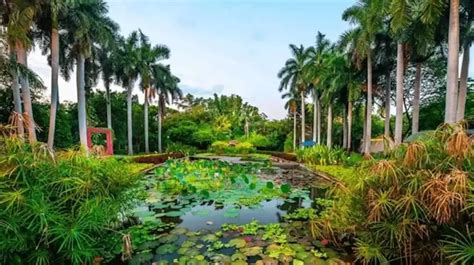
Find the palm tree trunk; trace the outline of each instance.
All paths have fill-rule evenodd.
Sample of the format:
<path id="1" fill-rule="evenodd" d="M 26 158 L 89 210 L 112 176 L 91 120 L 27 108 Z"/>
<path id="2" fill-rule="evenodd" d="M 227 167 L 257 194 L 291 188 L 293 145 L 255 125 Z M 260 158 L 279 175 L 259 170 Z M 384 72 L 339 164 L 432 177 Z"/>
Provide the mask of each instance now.
<path id="1" fill-rule="evenodd" d="M 157 116 L 158 124 L 158 152 L 161 153 L 162 153 L 162 119 L 161 106 L 158 106 L 158 112 Z"/>
<path id="2" fill-rule="evenodd" d="M 332 124 L 333 120 L 332 115 L 332 104 L 331 101 L 328 105 L 328 109 L 327 126 L 327 136 L 326 143 L 327 147 L 331 148 L 332 144 Z"/>
<path id="3" fill-rule="evenodd" d="M 390 138 L 390 122 L 391 116 L 390 112 L 391 106 L 391 75 L 390 71 L 389 71 L 386 76 L 387 84 L 386 83 L 385 100 L 385 119 L 384 130 L 384 134 L 386 138 Z"/>
<path id="4" fill-rule="evenodd" d="M 445 123 L 452 124 L 456 122 L 457 105 L 458 95 L 458 67 L 460 38 L 459 7 L 459 0 L 450 0 L 449 30 L 448 37 L 448 53 L 447 86 L 446 100 L 445 113 Z"/>
<path id="5" fill-rule="evenodd" d="M 149 133 L 148 112 L 148 104 L 149 106 L 148 99 L 148 89 L 145 89 L 144 108 L 144 128 L 145 146 L 145 152 L 148 153 L 149 153 Z"/>
<path id="6" fill-rule="evenodd" d="M 344 149 L 347 149 L 347 106 L 344 104 L 342 111 L 342 115 L 343 131 L 343 143 L 342 145 Z"/>
<path id="7" fill-rule="evenodd" d="M 349 100 L 348 105 L 347 124 L 347 149 L 350 150 L 351 150 L 352 144 L 352 116 L 353 102 Z"/>
<path id="8" fill-rule="evenodd" d="M 412 124 L 412 134 L 418 133 L 419 129 L 419 121 L 420 103 L 420 99 L 421 79 L 421 63 L 416 63 L 416 68 L 415 77 L 413 105 Z"/>
<path id="9" fill-rule="evenodd" d="M 371 129 L 372 101 L 372 64 L 371 51 L 369 48 L 367 55 L 367 85 L 368 83 L 367 92 L 367 99 L 366 120 L 365 145 L 364 149 L 364 153 L 365 155 L 369 155 L 370 154 L 371 146 Z"/>
<path id="10" fill-rule="evenodd" d="M 87 125 L 86 106 L 85 87 L 84 74 L 85 74 L 84 70 L 85 58 L 83 54 L 79 54 L 77 60 L 77 71 L 76 75 L 77 89 L 78 114 L 79 131 L 80 141 L 81 146 L 86 153 L 88 153 L 87 138 Z"/>
<path id="11" fill-rule="evenodd" d="M 56 118 L 59 98 L 58 100 L 58 84 L 59 62 L 59 35 L 57 29 L 53 28 L 51 34 L 51 98 L 50 115 L 48 135 L 48 146 L 51 150 L 54 145 L 55 130 Z"/>
<path id="12" fill-rule="evenodd" d="M 19 80 L 19 76 L 16 68 L 12 73 L 12 91 L 14 103 L 14 111 L 17 113 L 14 115 L 18 115 L 20 116 L 17 122 L 17 124 L 15 124 L 16 128 L 17 134 L 20 138 L 24 138 L 24 133 L 23 120 L 21 117 L 22 114 L 21 95 Z M 10 55 L 14 60 L 16 63 L 16 53 L 14 48 L 10 46 L 11 52 L 10 50 Z"/>
<path id="13" fill-rule="evenodd" d="M 301 148 L 304 148 L 305 134 L 305 98 L 304 91 L 301 91 L 301 144 L 300 142 Z"/>
<path id="14" fill-rule="evenodd" d="M 316 143 L 317 139 L 317 93 L 315 92 L 313 92 L 313 142 Z"/>
<path id="15" fill-rule="evenodd" d="M 467 87 L 467 83 L 469 71 L 470 57 L 470 44 L 466 45 L 465 44 L 464 50 L 461 71 L 459 89 L 459 93 L 458 97 L 457 108 L 456 121 L 460 121 L 464 119 L 465 107 L 466 101 Z"/>
<path id="16" fill-rule="evenodd" d="M 297 124 L 296 117 L 297 119 L 296 111 L 294 111 L 293 114 L 293 151 L 296 151 L 296 142 L 297 128 Z"/>
<path id="17" fill-rule="evenodd" d="M 110 85 L 107 81 L 104 85 L 105 85 L 106 93 L 106 109 L 107 121 L 107 125 L 108 129 L 112 129 L 112 125 L 111 108 L 111 98 L 110 89 Z"/>
<path id="18" fill-rule="evenodd" d="M 31 95 L 30 91 L 28 77 L 20 76 L 21 89 L 23 102 L 24 110 L 27 115 L 27 119 L 28 135 L 30 143 L 36 142 L 37 138 L 36 139 L 35 123 L 33 113 Z M 17 42 L 17 52 L 18 62 L 26 67 L 27 67 L 27 53 L 22 43 Z"/>
<path id="19" fill-rule="evenodd" d="M 133 85 L 131 84 L 130 83 L 127 89 L 127 126 L 128 146 L 128 153 L 129 155 L 133 155 L 133 142 L 132 113 L 132 97 Z"/>
<path id="20" fill-rule="evenodd" d="M 403 89 L 404 67 L 404 62 L 403 45 L 400 41 L 397 45 L 397 59 L 396 82 L 396 112 L 395 131 L 394 140 L 396 145 L 401 144 L 402 140 L 403 122 L 403 93 L 404 87 Z"/>
<path id="21" fill-rule="evenodd" d="M 317 108 L 317 144 L 320 145 L 321 143 L 321 102 L 319 97 L 317 97 L 317 102 L 316 100 Z"/>

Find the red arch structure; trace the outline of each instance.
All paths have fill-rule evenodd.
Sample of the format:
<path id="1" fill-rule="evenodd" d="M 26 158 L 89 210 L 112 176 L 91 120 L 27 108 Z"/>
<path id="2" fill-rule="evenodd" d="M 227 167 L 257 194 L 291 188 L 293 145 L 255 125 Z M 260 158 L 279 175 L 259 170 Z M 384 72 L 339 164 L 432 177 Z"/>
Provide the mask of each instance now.
<path id="1" fill-rule="evenodd" d="M 106 154 L 109 155 L 113 155 L 113 146 L 112 133 L 111 129 L 105 128 L 98 128 L 88 127 L 87 130 L 87 144 L 89 149 L 93 148 L 92 147 L 92 135 L 95 134 L 105 134 L 106 136 Z"/>

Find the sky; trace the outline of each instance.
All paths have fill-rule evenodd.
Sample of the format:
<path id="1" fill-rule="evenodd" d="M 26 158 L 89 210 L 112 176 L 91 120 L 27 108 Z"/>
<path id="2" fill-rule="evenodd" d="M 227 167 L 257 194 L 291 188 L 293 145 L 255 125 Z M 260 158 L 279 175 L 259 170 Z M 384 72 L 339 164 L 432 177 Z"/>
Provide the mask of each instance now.
<path id="1" fill-rule="evenodd" d="M 317 32 L 321 30 L 331 41 L 336 41 L 341 33 L 350 28 L 349 24 L 341 19 L 342 11 L 352 5 L 355 0 L 109 0 L 109 16 L 120 25 L 121 34 L 126 36 L 134 30 L 141 29 L 150 39 L 153 44 L 166 44 L 171 50 L 170 59 L 163 62 L 171 65 L 172 72 L 181 79 L 180 86 L 184 93 L 190 93 L 196 96 L 209 97 L 214 93 L 227 95 L 238 94 L 246 101 L 256 106 L 270 118 L 277 119 L 285 117 L 284 103 L 278 90 L 279 82 L 276 74 L 290 56 L 289 44 L 314 45 Z M 42 78 L 46 86 L 50 88 L 50 68 L 39 51 L 33 51 L 29 57 L 29 64 Z M 76 101 L 76 85 L 74 75 L 69 82 L 60 79 L 60 101 Z M 136 86 L 133 93 L 139 95 L 139 100 L 143 97 Z M 474 77 L 474 67 L 471 67 L 470 75 Z M 112 90 L 124 90 L 115 85 Z M 97 89 L 104 89 L 101 81 Z"/>

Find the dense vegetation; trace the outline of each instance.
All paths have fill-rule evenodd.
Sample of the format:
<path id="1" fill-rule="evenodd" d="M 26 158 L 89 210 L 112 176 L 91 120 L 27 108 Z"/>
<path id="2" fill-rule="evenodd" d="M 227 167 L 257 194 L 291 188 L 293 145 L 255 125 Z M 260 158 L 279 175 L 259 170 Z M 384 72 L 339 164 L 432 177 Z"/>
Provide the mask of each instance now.
<path id="1" fill-rule="evenodd" d="M 0 243 L 0 264 L 91 264 L 96 257 L 107 256 L 112 249 L 104 240 L 106 236 L 121 227 L 126 210 L 131 207 L 138 194 L 133 190 L 139 178 L 139 174 L 127 164 L 112 158 L 108 159 L 98 159 L 94 157 L 88 157 L 73 151 L 67 151 L 56 154 L 50 152 L 44 144 L 29 145 L 14 137 L 10 138 L 0 137 L 0 232 L 2 236 Z"/>

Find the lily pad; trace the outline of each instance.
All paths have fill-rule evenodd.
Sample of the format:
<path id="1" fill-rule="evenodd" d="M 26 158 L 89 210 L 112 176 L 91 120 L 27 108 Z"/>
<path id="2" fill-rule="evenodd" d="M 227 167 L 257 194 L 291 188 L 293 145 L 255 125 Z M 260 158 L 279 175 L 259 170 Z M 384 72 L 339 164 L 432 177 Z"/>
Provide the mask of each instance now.
<path id="1" fill-rule="evenodd" d="M 161 243 L 171 243 L 177 241 L 179 237 L 177 235 L 171 234 L 167 234 L 169 235 L 166 235 L 160 238 L 159 241 Z"/>
<path id="2" fill-rule="evenodd" d="M 237 238 L 233 239 L 228 242 L 229 246 L 237 248 L 241 248 L 245 247 L 247 243 L 244 239 L 240 238 Z"/>
<path id="3" fill-rule="evenodd" d="M 269 189 L 273 189 L 274 186 L 273 182 L 269 181 L 267 182 L 266 183 L 266 187 Z"/>
<path id="4" fill-rule="evenodd" d="M 290 192 L 290 188 L 289 184 L 284 184 L 280 186 L 281 191 L 284 193 L 288 193 Z"/>
<path id="5" fill-rule="evenodd" d="M 188 231 L 188 229 L 183 227 L 177 227 L 170 232 L 171 234 L 182 235 L 186 234 Z"/>
<path id="6" fill-rule="evenodd" d="M 235 208 L 231 208 L 227 209 L 224 213 L 224 217 L 231 218 L 235 218 L 239 216 L 240 214 L 240 213 L 239 209 Z"/>
<path id="7" fill-rule="evenodd" d="M 234 261 L 230 264 L 233 265 L 245 265 L 249 264 L 245 261 L 239 260 L 235 261 Z"/>
<path id="8" fill-rule="evenodd" d="M 176 245 L 172 244 L 166 244 L 157 248 L 156 253 L 160 255 L 171 254 L 175 252 L 179 248 Z"/>
<path id="9" fill-rule="evenodd" d="M 195 242 L 188 240 L 187 240 L 185 241 L 181 244 L 182 249 L 183 248 L 187 248 L 191 247 L 195 245 Z"/>
<path id="10" fill-rule="evenodd" d="M 166 216 L 171 217 L 178 217 L 184 214 L 182 211 L 168 211 L 170 212 L 166 212 Z"/>
<path id="11" fill-rule="evenodd" d="M 246 255 L 247 256 L 256 256 L 262 253 L 262 247 L 254 246 L 256 247 L 252 247 L 242 248 L 241 250 L 242 254 Z"/>
<path id="12" fill-rule="evenodd" d="M 191 213 L 193 214 L 191 215 L 198 216 L 204 217 L 209 215 L 210 211 L 207 209 L 202 209 L 200 210 L 192 211 Z"/>
<path id="13" fill-rule="evenodd" d="M 241 253 L 236 253 L 232 255 L 231 258 L 232 261 L 239 261 L 237 260 L 245 261 L 247 260 L 247 256 Z"/>
<path id="14" fill-rule="evenodd" d="M 210 242 L 210 243 L 214 242 L 218 240 L 218 237 L 216 235 L 212 234 L 208 234 L 206 235 L 201 238 L 202 240 L 202 241 L 206 242 Z"/>

